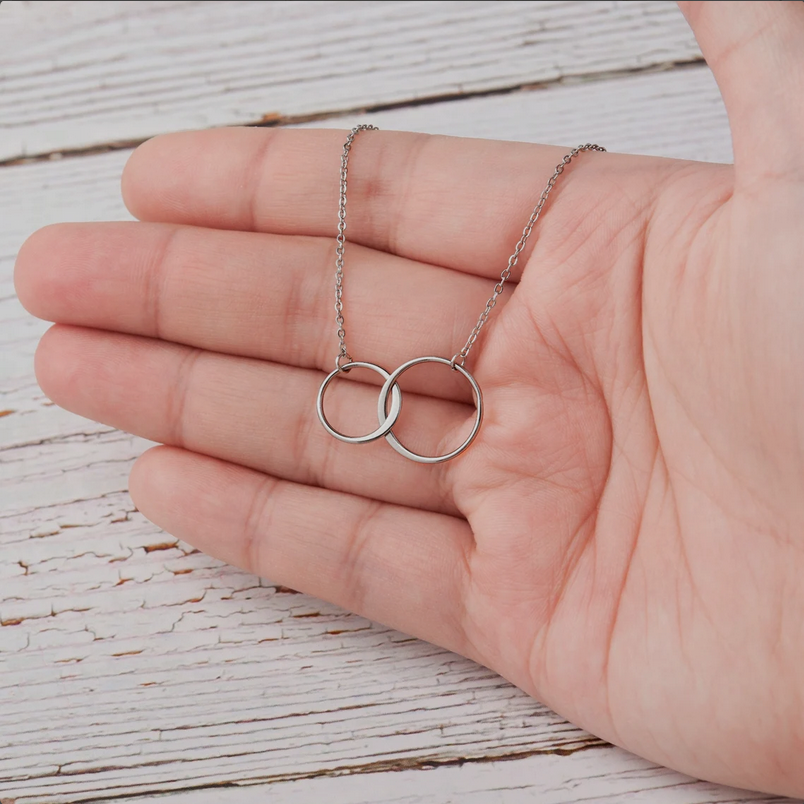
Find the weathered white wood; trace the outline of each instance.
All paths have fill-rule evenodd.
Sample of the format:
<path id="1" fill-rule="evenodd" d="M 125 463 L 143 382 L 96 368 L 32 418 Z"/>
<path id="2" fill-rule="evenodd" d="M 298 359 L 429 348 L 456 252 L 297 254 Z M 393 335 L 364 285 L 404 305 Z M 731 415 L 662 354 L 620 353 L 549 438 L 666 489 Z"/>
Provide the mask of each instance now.
<path id="1" fill-rule="evenodd" d="M 688 27 L 673 2 L 429 2 L 165 2 L 12 2 L 0 5 L 0 159 L 146 137 L 166 131 L 333 112 L 471 92 L 482 92 L 597 73 L 638 69 L 699 58 L 700 52 Z"/>
<path id="2" fill-rule="evenodd" d="M 124 218 L 117 182 L 128 152 L 118 152 L 0 169 L 0 410 L 14 411 L 0 418 L 0 797 L 23 802 L 66 802 L 203 787 L 210 790 L 181 794 L 187 802 L 289 801 L 378 802 L 639 800 L 659 804 L 764 799 L 691 781 L 611 748 L 589 748 L 561 757 L 546 752 L 592 746 L 596 742 L 485 670 L 450 654 L 220 564 L 157 530 L 134 511 L 126 492 L 127 472 L 145 442 L 59 411 L 38 392 L 30 369 L 35 342 L 45 325 L 26 316 L 13 296 L 10 276 L 14 253 L 31 230 L 54 220 Z M 724 114 L 708 71 L 692 69 L 379 113 L 371 118 L 383 125 L 460 134 L 569 142 L 597 138 L 613 149 L 695 158 L 728 159 L 730 152 Z M 456 763 L 464 759 L 477 760 L 461 767 L 382 773 L 385 769 Z M 491 765 L 480 760 L 522 754 L 534 756 Z M 223 783 L 263 783 L 257 788 L 212 789 Z"/>
<path id="3" fill-rule="evenodd" d="M 337 775 L 268 785 L 203 789 L 174 794 L 167 799 L 172 804 L 250 804 L 267 800 L 275 804 L 309 804 L 314 801 L 332 804 L 373 804 L 381 800 L 385 804 L 568 804 L 591 801 L 601 804 L 620 804 L 624 801 L 643 802 L 654 804 L 714 804 L 718 802 L 756 801 L 768 804 L 784 804 L 789 800 L 693 782 L 689 777 L 664 772 L 641 759 L 606 746 L 565 757 L 541 753 L 521 759 L 425 769 L 405 770 L 393 773 L 369 773 L 357 775 Z M 133 798 L 132 804 L 160 804 L 165 798 L 154 796 Z M 595 782 L 593 795 L 586 792 L 593 778 Z"/>

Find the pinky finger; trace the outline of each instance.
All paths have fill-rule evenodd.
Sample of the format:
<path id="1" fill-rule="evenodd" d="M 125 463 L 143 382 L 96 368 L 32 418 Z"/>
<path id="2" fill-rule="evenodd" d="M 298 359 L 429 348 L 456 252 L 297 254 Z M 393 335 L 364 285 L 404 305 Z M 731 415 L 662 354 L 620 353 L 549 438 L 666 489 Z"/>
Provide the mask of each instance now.
<path id="1" fill-rule="evenodd" d="M 381 623 L 476 659 L 464 635 L 462 612 L 473 536 L 466 520 L 280 480 L 237 465 L 171 447 L 156 447 L 143 454 L 133 468 L 129 487 L 137 508 L 150 520 L 177 537 L 218 558 L 279 583 L 329 601 Z"/>

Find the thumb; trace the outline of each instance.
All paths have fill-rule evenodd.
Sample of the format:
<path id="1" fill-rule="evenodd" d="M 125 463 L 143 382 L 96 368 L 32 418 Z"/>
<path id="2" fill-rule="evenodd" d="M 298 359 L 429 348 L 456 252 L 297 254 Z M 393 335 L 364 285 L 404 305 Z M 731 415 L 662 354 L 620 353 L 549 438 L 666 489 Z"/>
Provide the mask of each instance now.
<path id="1" fill-rule="evenodd" d="M 778 2 L 718 2 L 680 2 L 679 6 L 689 22 L 722 93 L 731 127 L 738 184 L 777 175 L 789 175 L 791 170 L 804 175 L 804 34 L 804 3 L 799 0 L 782 0 Z"/>

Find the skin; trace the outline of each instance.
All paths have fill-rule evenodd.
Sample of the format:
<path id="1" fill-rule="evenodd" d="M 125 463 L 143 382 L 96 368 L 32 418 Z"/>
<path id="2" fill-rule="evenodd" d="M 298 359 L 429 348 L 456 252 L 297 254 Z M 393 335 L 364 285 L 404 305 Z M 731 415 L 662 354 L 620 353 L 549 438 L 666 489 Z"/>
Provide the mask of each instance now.
<path id="1" fill-rule="evenodd" d="M 610 154 L 581 154 L 563 174 L 494 316 L 467 364 L 484 389 L 487 417 L 476 442 L 460 459 L 433 467 L 408 462 L 382 440 L 359 447 L 332 440 L 315 418 L 314 396 L 336 353 L 332 304 L 334 216 L 342 132 L 235 129 L 165 135 L 140 146 L 124 171 L 123 196 L 139 222 L 54 226 L 32 235 L 19 254 L 16 278 L 20 299 L 33 314 L 58 323 L 42 338 L 35 365 L 43 391 L 64 408 L 166 444 L 146 452 L 134 465 L 129 489 L 138 508 L 155 523 L 212 555 L 476 659 L 589 731 L 659 763 L 712 781 L 794 796 L 804 796 L 804 377 L 801 365 L 804 232 L 804 3 L 682 4 L 724 95 L 732 129 L 736 165 L 716 165 Z M 350 164 L 345 313 L 351 354 L 390 370 L 416 355 L 453 355 L 471 329 L 544 184 L 566 148 L 369 131 L 357 139 Z M 398 433 L 409 446 L 433 452 L 459 444 L 475 413 L 467 387 L 443 368 L 408 372 Z M 327 414 L 345 432 L 376 428 L 377 376 L 355 370 L 327 392 Z"/>

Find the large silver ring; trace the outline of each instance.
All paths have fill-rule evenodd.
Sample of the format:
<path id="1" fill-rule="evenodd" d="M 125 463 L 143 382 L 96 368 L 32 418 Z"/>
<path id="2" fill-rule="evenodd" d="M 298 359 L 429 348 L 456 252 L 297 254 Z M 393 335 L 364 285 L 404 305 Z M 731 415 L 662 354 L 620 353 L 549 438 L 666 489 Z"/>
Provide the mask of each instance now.
<path id="1" fill-rule="evenodd" d="M 463 375 L 469 382 L 472 388 L 476 409 L 476 415 L 474 425 L 468 437 L 458 448 L 446 454 L 437 456 L 425 456 L 414 452 L 402 445 L 390 429 L 385 435 L 387 442 L 400 454 L 414 461 L 422 463 L 433 464 L 447 461 L 456 457 L 468 448 L 475 438 L 481 425 L 483 416 L 483 406 L 481 389 L 473 376 L 461 365 L 445 358 L 433 356 L 426 356 L 411 360 L 401 365 L 387 377 L 378 398 L 378 419 L 385 424 L 379 429 L 382 430 L 394 411 L 395 394 L 399 388 L 397 381 L 403 373 L 414 366 L 425 363 L 439 363 L 447 366 Z M 389 393 L 392 394 L 391 411 L 386 412 Z"/>
<path id="2" fill-rule="evenodd" d="M 325 392 L 331 381 L 341 374 L 345 373 L 354 368 L 363 368 L 372 370 L 379 374 L 387 381 L 390 376 L 388 372 L 373 363 L 357 361 L 353 361 L 345 364 L 331 372 L 322 383 L 318 392 L 316 407 L 319 419 L 327 431 L 334 437 L 344 442 L 354 444 L 371 442 L 388 434 L 396 422 L 400 413 L 402 401 L 401 391 L 398 385 L 393 385 L 390 411 L 386 414 L 384 405 L 383 413 L 380 417 L 380 426 L 369 434 L 361 436 L 348 436 L 335 429 L 329 422 L 324 412 L 323 404 Z M 383 398 L 387 400 L 387 392 Z"/>

